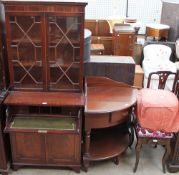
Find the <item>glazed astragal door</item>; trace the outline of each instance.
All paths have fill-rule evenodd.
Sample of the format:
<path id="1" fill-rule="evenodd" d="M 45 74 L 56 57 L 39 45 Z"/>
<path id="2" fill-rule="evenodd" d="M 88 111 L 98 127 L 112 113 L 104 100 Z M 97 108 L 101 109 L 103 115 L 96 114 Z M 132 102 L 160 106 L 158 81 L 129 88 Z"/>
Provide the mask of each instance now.
<path id="1" fill-rule="evenodd" d="M 6 18 L 7 22 L 8 38 L 9 38 L 8 43 L 8 51 L 11 51 L 8 53 L 10 68 L 10 72 L 11 86 L 13 86 L 15 90 L 16 89 L 33 89 L 31 90 L 38 89 L 43 89 L 43 61 L 44 57 L 42 49 L 43 49 L 43 43 L 42 39 L 45 37 L 42 37 L 43 33 L 42 26 L 42 17 L 38 15 L 28 14 L 28 16 L 23 13 L 24 14 L 14 15 L 8 15 Z"/>
<path id="2" fill-rule="evenodd" d="M 81 75 L 80 68 L 80 40 L 81 32 L 80 34 L 81 28 L 81 18 L 78 16 L 48 16 L 47 19 L 48 23 L 47 36 L 47 48 L 48 46 L 47 53 L 47 57 L 49 69 L 49 77 L 48 75 L 49 81 L 48 79 L 49 85 L 49 90 L 55 91 L 58 90 L 62 90 L 79 91 L 80 87 L 80 73 Z"/>

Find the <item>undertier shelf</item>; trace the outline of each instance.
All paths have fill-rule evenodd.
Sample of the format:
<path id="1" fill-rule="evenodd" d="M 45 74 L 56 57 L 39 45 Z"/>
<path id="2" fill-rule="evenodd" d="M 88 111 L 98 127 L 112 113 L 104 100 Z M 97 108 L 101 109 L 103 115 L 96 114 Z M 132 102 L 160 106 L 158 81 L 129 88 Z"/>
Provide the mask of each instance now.
<path id="1" fill-rule="evenodd" d="M 117 156 L 123 153 L 127 148 L 129 144 L 129 135 L 128 133 L 121 130 L 116 130 L 116 128 L 109 128 L 105 129 L 102 129 L 95 131 L 91 134 L 90 153 L 90 160 L 94 160 L 93 161 L 109 159 Z"/>

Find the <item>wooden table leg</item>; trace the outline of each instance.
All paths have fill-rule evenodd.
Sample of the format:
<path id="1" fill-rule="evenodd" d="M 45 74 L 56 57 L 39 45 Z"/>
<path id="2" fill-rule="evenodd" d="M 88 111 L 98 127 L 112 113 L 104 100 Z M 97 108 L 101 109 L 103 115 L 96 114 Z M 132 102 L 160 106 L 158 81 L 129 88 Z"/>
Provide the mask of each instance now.
<path id="1" fill-rule="evenodd" d="M 83 158 L 83 163 L 85 171 L 87 172 L 90 164 L 89 158 L 90 152 L 89 154 L 90 144 L 90 138 L 91 134 L 90 136 L 91 132 L 89 129 L 89 131 L 85 131 L 85 150 Z"/>

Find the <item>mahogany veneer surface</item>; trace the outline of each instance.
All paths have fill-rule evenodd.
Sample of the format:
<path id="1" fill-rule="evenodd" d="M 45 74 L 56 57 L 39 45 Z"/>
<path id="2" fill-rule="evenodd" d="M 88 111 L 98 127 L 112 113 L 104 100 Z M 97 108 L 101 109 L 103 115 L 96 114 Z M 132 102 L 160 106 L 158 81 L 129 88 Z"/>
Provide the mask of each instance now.
<path id="1" fill-rule="evenodd" d="M 131 107 L 136 101 L 137 90 L 123 83 L 120 83 L 106 78 L 94 77 L 90 77 L 88 78 L 87 79 L 87 85 L 86 98 L 85 113 L 107 113 L 111 112 L 118 111 Z"/>
<path id="2" fill-rule="evenodd" d="M 57 92 L 59 93 L 53 92 L 19 92 L 15 91 L 13 92 L 9 92 L 9 94 L 6 99 L 5 98 L 4 104 L 9 105 L 24 105 L 41 106 L 83 106 L 84 104 L 84 96 L 80 93 L 73 93 Z"/>

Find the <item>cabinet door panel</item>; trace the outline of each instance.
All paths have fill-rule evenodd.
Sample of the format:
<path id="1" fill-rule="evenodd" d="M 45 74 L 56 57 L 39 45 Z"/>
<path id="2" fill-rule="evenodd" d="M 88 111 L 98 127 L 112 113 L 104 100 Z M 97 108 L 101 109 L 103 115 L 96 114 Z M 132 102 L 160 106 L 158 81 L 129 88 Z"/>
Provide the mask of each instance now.
<path id="1" fill-rule="evenodd" d="M 10 68 L 10 73 L 11 85 L 16 89 L 21 89 L 25 88 L 26 89 L 43 88 L 43 81 L 42 58 L 44 58 L 44 54 L 42 52 L 43 42 L 42 38 L 43 40 L 42 33 L 43 35 L 42 26 L 42 17 L 37 15 L 28 15 L 28 16 L 24 14 L 20 15 L 13 15 L 11 14 L 6 16 L 7 26 L 8 48 L 8 52 Z"/>
<path id="2" fill-rule="evenodd" d="M 44 136 L 39 134 L 40 133 L 12 133 L 10 134 L 11 140 L 11 145 L 12 149 L 13 161 L 15 163 L 40 163 L 38 164 L 45 162 L 45 145 Z"/>
<path id="3" fill-rule="evenodd" d="M 134 39 L 135 41 L 134 35 L 130 34 L 116 34 L 114 40 L 115 40 L 114 43 L 114 55 L 127 56 L 133 56 L 133 55 Z"/>
<path id="4" fill-rule="evenodd" d="M 48 18 L 47 16 L 48 24 L 47 34 L 48 42 L 48 54 L 47 54 L 49 65 L 49 89 L 52 90 L 75 90 L 79 89 L 80 79 L 80 38 L 81 32 L 80 34 L 81 26 L 81 18 L 77 16 L 60 17 L 56 16 L 49 16 Z"/>
<path id="5" fill-rule="evenodd" d="M 77 134 L 47 134 L 46 139 L 47 146 L 46 150 L 47 152 L 47 162 L 57 164 L 65 164 L 66 162 L 75 164 L 79 164 L 80 162 L 80 136 Z"/>

